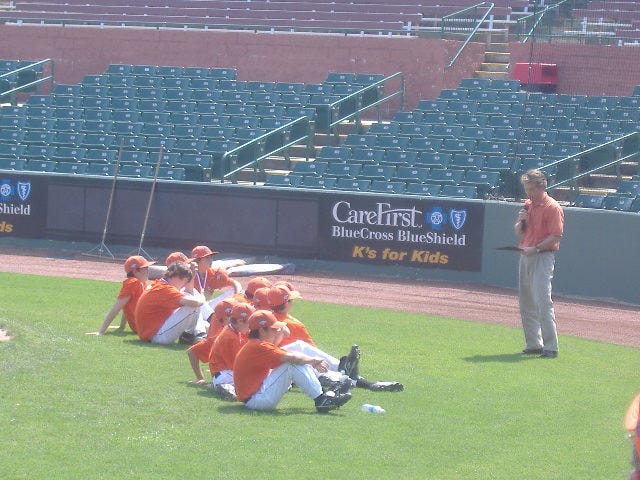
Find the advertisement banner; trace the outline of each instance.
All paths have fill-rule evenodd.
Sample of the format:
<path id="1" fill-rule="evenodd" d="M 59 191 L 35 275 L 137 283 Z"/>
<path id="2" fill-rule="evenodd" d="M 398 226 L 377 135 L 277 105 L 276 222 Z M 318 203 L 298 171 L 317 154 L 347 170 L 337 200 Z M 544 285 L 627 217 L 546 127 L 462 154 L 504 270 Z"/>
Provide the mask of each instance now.
<path id="1" fill-rule="evenodd" d="M 319 223 L 322 251 L 327 258 L 364 263 L 398 265 L 423 268 L 435 268 L 468 271 L 481 271 L 482 236 L 484 217 L 484 204 L 439 198 L 419 199 L 369 197 L 344 195 L 329 197 L 322 200 Z"/>
<path id="2" fill-rule="evenodd" d="M 0 235 L 9 235 L 29 237 L 35 237 L 43 235 L 46 219 L 46 192 L 47 184 L 46 179 L 35 176 L 17 175 L 4 173 L 0 173 Z"/>

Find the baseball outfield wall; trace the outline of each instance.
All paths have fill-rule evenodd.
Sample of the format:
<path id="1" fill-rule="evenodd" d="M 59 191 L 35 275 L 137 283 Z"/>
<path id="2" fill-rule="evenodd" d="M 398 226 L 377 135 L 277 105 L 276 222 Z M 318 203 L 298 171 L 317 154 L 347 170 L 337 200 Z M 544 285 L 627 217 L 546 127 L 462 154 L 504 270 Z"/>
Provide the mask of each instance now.
<path id="1" fill-rule="evenodd" d="M 351 272 L 380 273 L 404 277 L 477 283 L 512 288 L 517 286 L 517 253 L 496 249 L 517 243 L 512 226 L 519 204 L 493 201 L 472 201 L 427 197 L 393 197 L 381 194 L 364 194 L 197 183 L 159 181 L 153 195 L 145 230 L 144 245 L 188 250 L 195 244 L 207 244 L 224 251 L 280 257 L 288 260 L 307 259 L 336 262 Z M 115 184 L 110 178 L 59 176 L 3 172 L 0 176 L 0 236 L 43 239 L 100 242 L 106 223 L 108 244 L 139 244 L 151 195 L 152 181 L 119 178 Z M 569 296 L 604 299 L 640 304 L 640 292 L 638 288 L 640 221 L 639 214 L 575 208 L 566 208 L 566 228 L 561 250 L 558 254 L 554 291 Z M 113 200 L 109 208 L 113 188 Z"/>

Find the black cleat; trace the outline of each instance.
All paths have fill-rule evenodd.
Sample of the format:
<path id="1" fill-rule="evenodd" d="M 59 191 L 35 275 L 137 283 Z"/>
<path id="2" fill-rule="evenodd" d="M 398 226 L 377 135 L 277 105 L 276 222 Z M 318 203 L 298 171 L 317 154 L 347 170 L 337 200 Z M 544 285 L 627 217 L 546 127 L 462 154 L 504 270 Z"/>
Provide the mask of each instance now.
<path id="1" fill-rule="evenodd" d="M 224 400 L 231 401 L 236 401 L 236 394 L 235 389 L 233 384 L 218 384 L 213 387 L 214 392 L 221 396 Z"/>
<path id="2" fill-rule="evenodd" d="M 351 378 L 347 377 L 341 380 L 333 380 L 325 375 L 320 375 L 318 379 L 323 389 L 323 392 L 333 391 L 337 394 L 341 394 L 348 393 L 352 386 L 352 382 Z"/>
<path id="3" fill-rule="evenodd" d="M 336 394 L 334 391 L 329 391 L 322 394 L 315 399 L 315 403 L 316 409 L 318 413 L 327 413 L 328 411 L 336 409 L 348 402 L 352 397 L 351 393 Z"/>
<path id="4" fill-rule="evenodd" d="M 353 344 L 350 351 L 347 356 L 341 358 L 338 369 L 354 380 L 358 380 L 359 369 L 359 365 L 360 353 L 358 345 Z"/>
<path id="5" fill-rule="evenodd" d="M 558 354 L 558 352 L 557 351 L 547 350 L 543 350 L 541 354 L 540 353 L 539 358 L 548 359 L 553 359 L 557 358 Z"/>
<path id="6" fill-rule="evenodd" d="M 391 382 L 374 382 L 369 386 L 369 390 L 374 391 L 385 391 L 396 392 L 405 390 L 403 384 L 393 381 Z"/>
<path id="7" fill-rule="evenodd" d="M 179 343 L 188 345 L 192 345 L 197 342 L 196 337 L 192 332 L 189 332 L 185 331 L 180 335 L 179 339 Z"/>
<path id="8" fill-rule="evenodd" d="M 544 352 L 542 348 L 525 348 L 521 353 L 525 355 L 538 355 Z"/>

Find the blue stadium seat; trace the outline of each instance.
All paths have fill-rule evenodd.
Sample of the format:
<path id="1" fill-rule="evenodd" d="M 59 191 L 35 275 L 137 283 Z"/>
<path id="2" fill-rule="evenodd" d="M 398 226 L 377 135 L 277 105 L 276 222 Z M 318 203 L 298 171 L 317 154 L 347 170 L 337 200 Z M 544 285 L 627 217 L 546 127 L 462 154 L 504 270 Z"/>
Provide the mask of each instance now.
<path id="1" fill-rule="evenodd" d="M 438 184 L 411 183 L 408 183 L 406 189 L 405 193 L 413 195 L 430 196 L 438 196 L 442 187 Z"/>
<path id="2" fill-rule="evenodd" d="M 598 209 L 602 207 L 604 201 L 605 195 L 580 193 L 582 194 L 578 194 L 573 203 L 575 206 L 579 207 L 594 208 Z"/>
<path id="3" fill-rule="evenodd" d="M 56 173 L 71 174 L 85 174 L 88 167 L 88 163 L 78 162 L 68 162 L 56 162 L 55 171 Z"/>
<path id="4" fill-rule="evenodd" d="M 369 180 L 350 178 L 338 178 L 335 184 L 335 189 L 340 190 L 353 191 L 364 192 L 368 191 L 371 181 Z"/>
<path id="5" fill-rule="evenodd" d="M 372 180 L 368 191 L 371 192 L 382 193 L 397 194 L 401 194 L 405 193 L 406 189 L 406 184 L 401 181 L 374 180 L 373 180 Z"/>
<path id="6" fill-rule="evenodd" d="M 302 161 L 296 162 L 292 170 L 292 173 L 305 177 L 310 176 L 322 176 L 328 167 L 328 162 L 319 161 L 318 159 L 314 161 Z"/>
<path id="7" fill-rule="evenodd" d="M 449 169 L 447 168 L 432 168 L 429 177 L 428 181 L 431 183 L 436 183 L 441 185 L 445 185 L 449 184 L 454 185 L 458 185 L 462 180 L 465 174 L 464 170 Z"/>
<path id="8" fill-rule="evenodd" d="M 476 187 L 478 198 L 484 198 L 499 186 L 500 180 L 500 173 L 497 171 L 475 170 L 470 170 L 465 173 L 464 179 L 459 184 L 464 185 L 472 186 Z"/>
<path id="9" fill-rule="evenodd" d="M 265 186 L 290 187 L 295 187 L 299 186 L 302 182 L 302 177 L 298 175 L 290 174 L 269 174 L 266 179 L 264 183 Z"/>
<path id="10" fill-rule="evenodd" d="M 334 189 L 337 179 L 329 177 L 311 176 L 305 176 L 302 180 L 300 187 L 318 189 Z"/>
<path id="11" fill-rule="evenodd" d="M 473 199 L 478 198 L 477 190 L 476 186 L 464 185 L 443 185 L 443 186 L 440 192 L 440 196 L 460 198 L 464 198 Z"/>
<path id="12" fill-rule="evenodd" d="M 430 168 L 407 166 L 397 166 L 395 177 L 392 179 L 408 183 L 424 183 L 429 179 Z"/>
<path id="13" fill-rule="evenodd" d="M 357 163 L 348 163 L 330 162 L 325 171 L 324 176 L 328 177 L 343 178 L 356 178 L 359 174 L 362 169 L 362 165 Z"/>
<path id="14" fill-rule="evenodd" d="M 365 164 L 362 168 L 358 174 L 358 178 L 373 180 L 380 180 L 389 181 L 395 174 L 396 169 L 395 166 L 387 165 L 381 165 Z"/>
<path id="15" fill-rule="evenodd" d="M 607 194 L 604 199 L 602 204 L 602 208 L 609 210 L 614 210 L 627 212 L 630 211 L 631 207 L 636 196 L 631 195 Z"/>

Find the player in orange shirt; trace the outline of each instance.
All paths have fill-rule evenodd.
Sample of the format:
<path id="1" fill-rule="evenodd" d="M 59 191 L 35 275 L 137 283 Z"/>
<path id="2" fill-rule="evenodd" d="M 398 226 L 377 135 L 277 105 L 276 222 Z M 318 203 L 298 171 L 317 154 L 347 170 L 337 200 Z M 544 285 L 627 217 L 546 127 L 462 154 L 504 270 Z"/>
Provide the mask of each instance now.
<path id="1" fill-rule="evenodd" d="M 320 414 L 339 407 L 351 399 L 351 393 L 337 393 L 331 390 L 324 393 L 314 371 L 325 372 L 329 369 L 326 361 L 319 357 L 313 357 L 296 352 L 289 352 L 279 347 L 280 342 L 289 333 L 285 324 L 277 320 L 273 312 L 265 310 L 257 310 L 249 318 L 249 328 L 248 341 L 239 351 L 234 362 L 233 375 L 238 400 L 243 401 L 248 409 L 267 411 L 275 409 L 282 397 L 294 382 L 308 396 L 314 400 L 316 409 Z"/>
<path id="2" fill-rule="evenodd" d="M 251 298 L 251 303 L 258 309 L 264 309 L 269 310 L 270 308 L 269 306 L 268 295 L 270 288 L 268 287 L 263 287 L 255 290 Z"/>
<path id="3" fill-rule="evenodd" d="M 224 299 L 215 306 L 213 315 L 211 317 L 211 322 L 205 338 L 192 345 L 188 348 L 187 353 L 191 366 L 196 376 L 196 380 L 190 383 L 202 385 L 207 383 L 204 377 L 200 363 L 209 363 L 214 343 L 218 335 L 229 322 L 231 318 L 231 313 L 234 306 L 237 302 L 231 298 Z"/>
<path id="4" fill-rule="evenodd" d="M 178 261 L 188 264 L 189 260 L 187 256 L 182 252 L 178 251 L 174 252 L 173 252 L 166 257 L 165 263 L 166 267 L 168 267 L 173 263 L 177 262 Z"/>
<path id="5" fill-rule="evenodd" d="M 208 299 L 218 290 L 227 290 L 212 300 L 216 302 L 236 293 L 240 293 L 242 290 L 240 283 L 230 278 L 227 271 L 223 268 L 212 268 L 213 256 L 220 252 L 212 251 L 208 246 L 197 246 L 192 249 L 190 261 L 195 262 L 198 268 L 197 273 L 194 277 L 194 288 L 200 292 Z M 209 305 L 213 308 L 215 303 Z"/>
<path id="6" fill-rule="evenodd" d="M 198 292 L 189 293 L 181 290 L 193 279 L 193 273 L 190 267 L 184 263 L 179 261 L 171 264 L 162 278 L 155 280 L 139 299 L 135 314 L 138 337 L 142 340 L 154 343 L 168 344 L 178 339 L 183 332 L 193 330 L 196 326 L 200 312 L 200 308 L 205 302 L 204 297 Z"/>
<path id="7" fill-rule="evenodd" d="M 630 475 L 629 480 L 640 480 L 640 393 L 633 400 L 627 409 L 624 420 L 624 425 L 625 429 L 632 433 L 630 436 L 633 440 L 632 455 L 632 464 L 634 468 Z"/>
<path id="8" fill-rule="evenodd" d="M 304 324 L 289 314 L 293 300 L 301 297 L 300 293 L 289 282 L 278 282 L 271 287 L 267 295 L 270 308 L 278 320 L 285 323 L 291 332 L 290 336 L 281 343 L 283 349 L 302 352 L 308 355 L 320 356 L 325 359 L 329 367 L 330 372 L 319 377 L 324 386 L 342 382 L 342 376 L 333 374 L 336 372 L 343 373 L 353 380 L 353 386 L 364 388 L 374 391 L 402 391 L 404 388 L 402 384 L 394 381 L 388 382 L 379 381 L 375 382 L 370 381 L 359 374 L 359 366 L 360 352 L 357 344 L 352 346 L 349 354 L 338 359 L 317 348 Z"/>
<path id="9" fill-rule="evenodd" d="M 249 302 L 253 303 L 253 298 L 256 291 L 261 288 L 268 288 L 272 286 L 271 281 L 264 277 L 254 277 L 249 280 L 244 290 L 244 294 L 246 298 Z"/>
<path id="10" fill-rule="evenodd" d="M 214 342 L 209 364 L 210 371 L 212 375 L 212 382 L 214 390 L 228 400 L 235 400 L 236 396 L 233 378 L 233 365 L 237 354 L 240 349 L 247 341 L 246 335 L 249 330 L 249 317 L 255 312 L 255 308 L 249 303 L 237 303 L 232 309 L 230 316 L 230 322 L 221 332 Z"/>
<path id="11" fill-rule="evenodd" d="M 132 331 L 136 333 L 135 318 L 135 310 L 137 303 L 145 288 L 149 276 L 148 267 L 156 263 L 155 261 L 148 261 L 144 257 L 136 255 L 128 257 L 124 263 L 124 267 L 127 277 L 123 282 L 119 293 L 115 302 L 106 315 L 99 331 L 87 333 L 87 335 L 101 335 L 105 333 L 118 313 L 122 310 L 122 317 L 118 330 L 123 330 L 126 324 L 128 323 Z"/>

